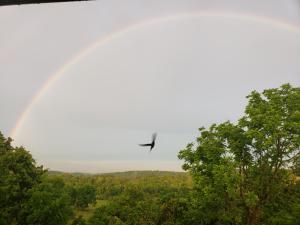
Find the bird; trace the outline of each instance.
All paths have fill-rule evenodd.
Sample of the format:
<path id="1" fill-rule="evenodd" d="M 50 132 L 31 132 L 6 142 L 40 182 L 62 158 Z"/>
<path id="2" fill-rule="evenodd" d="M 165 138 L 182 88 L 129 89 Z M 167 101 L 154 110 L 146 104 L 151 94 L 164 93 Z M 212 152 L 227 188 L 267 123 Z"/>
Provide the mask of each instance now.
<path id="1" fill-rule="evenodd" d="M 155 141 L 157 136 L 157 133 L 153 133 L 152 138 L 152 142 L 148 144 L 138 144 L 141 146 L 150 146 L 150 152 L 151 152 L 155 145 Z"/>

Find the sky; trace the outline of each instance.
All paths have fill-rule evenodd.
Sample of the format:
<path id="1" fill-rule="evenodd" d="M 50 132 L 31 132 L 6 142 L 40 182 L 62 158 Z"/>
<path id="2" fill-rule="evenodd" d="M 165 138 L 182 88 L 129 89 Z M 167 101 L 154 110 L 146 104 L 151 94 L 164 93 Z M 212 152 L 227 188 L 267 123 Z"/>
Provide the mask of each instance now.
<path id="1" fill-rule="evenodd" d="M 94 173 L 136 170 L 162 170 L 181 171 L 182 162 L 177 159 L 178 152 L 199 135 L 198 128 L 229 120 L 234 122 L 242 115 L 247 101 L 245 97 L 252 91 L 278 87 L 284 83 L 300 86 L 300 0 L 229 0 L 225 1 L 205 0 L 185 1 L 163 0 L 144 1 L 138 0 L 98 0 L 90 2 L 78 2 L 0 7 L 0 131 L 6 136 L 13 136 L 15 146 L 21 145 L 30 151 L 38 163 L 49 169 L 70 172 L 90 172 Z M 154 131 L 158 134 L 155 149 L 151 152 L 137 144 L 150 142 Z"/>

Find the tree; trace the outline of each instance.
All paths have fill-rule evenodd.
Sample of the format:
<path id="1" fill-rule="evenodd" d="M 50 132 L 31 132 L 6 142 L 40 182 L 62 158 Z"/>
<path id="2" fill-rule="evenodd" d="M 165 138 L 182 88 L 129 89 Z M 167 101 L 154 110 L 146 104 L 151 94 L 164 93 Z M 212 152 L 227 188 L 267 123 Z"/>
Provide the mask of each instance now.
<path id="1" fill-rule="evenodd" d="M 300 177 L 300 155 L 297 157 L 295 157 L 294 164 L 294 168 L 293 168 L 295 175 Z"/>
<path id="2" fill-rule="evenodd" d="M 29 191 L 30 197 L 23 207 L 22 213 L 26 219 L 22 224 L 35 225 L 65 225 L 72 214 L 72 210 L 71 205 L 70 198 L 67 193 L 64 186 L 64 182 L 59 178 L 53 177 L 49 177 L 45 176 L 42 182 L 36 185 Z"/>
<path id="3" fill-rule="evenodd" d="M 76 201 L 77 206 L 81 208 L 85 208 L 88 207 L 89 204 L 94 204 L 96 201 L 96 191 L 95 187 L 94 187 L 90 185 L 83 185 L 77 189 L 77 203 Z"/>
<path id="4" fill-rule="evenodd" d="M 72 204 L 77 207 L 83 209 L 89 206 L 89 204 L 95 204 L 96 202 L 96 189 L 94 186 L 87 184 L 86 185 L 82 185 L 77 187 L 74 187 L 72 186 L 68 188 L 68 192 L 71 198 Z"/>
<path id="5" fill-rule="evenodd" d="M 187 210 L 188 202 L 187 203 L 189 191 L 188 189 L 184 189 L 182 190 L 168 191 L 168 193 L 164 194 L 161 195 L 159 204 L 160 206 L 160 216 L 158 224 L 165 225 L 177 224 L 175 225 L 183 224 L 189 224 L 184 222 L 184 214 Z"/>
<path id="6" fill-rule="evenodd" d="M 12 139 L 10 138 L 5 139 L 0 131 L 0 224 L 10 224 L 14 221 L 19 221 L 20 224 L 23 219 L 20 214 L 22 205 L 27 201 L 28 197 L 28 192 L 35 184 L 40 183 L 41 177 L 44 172 L 43 168 L 36 165 L 36 163 L 29 152 L 23 147 L 14 147 L 11 145 Z"/>
<path id="7" fill-rule="evenodd" d="M 71 225 L 86 225 L 86 223 L 85 219 L 81 216 L 77 217 L 73 220 L 73 221 Z"/>
<path id="8" fill-rule="evenodd" d="M 116 219 L 114 217 L 114 216 L 120 207 L 114 202 L 109 203 L 111 204 L 101 206 L 95 209 L 92 216 L 89 219 L 88 224 L 91 225 L 103 225 L 112 224 L 111 221 Z M 120 220 L 119 217 L 118 219 Z M 113 224 L 115 224 L 114 222 Z"/>
<path id="9" fill-rule="evenodd" d="M 249 101 L 245 111 L 245 115 L 235 124 L 227 122 L 218 125 L 214 124 L 208 129 L 200 128 L 200 135 L 197 139 L 196 146 L 193 142 L 178 154 L 179 158 L 185 161 L 183 168 L 192 174 L 195 185 L 195 190 L 189 212 L 190 224 L 278 224 L 271 219 L 282 212 L 293 221 L 298 220 L 288 211 L 299 207 L 299 199 L 294 199 L 294 203 L 288 203 L 285 198 L 287 193 L 291 196 L 295 196 L 299 191 L 295 186 L 295 180 L 290 168 L 294 167 L 295 159 L 299 156 L 300 138 L 300 88 L 294 88 L 286 83 L 279 88 L 265 90 L 261 93 L 254 91 L 247 97 Z M 282 205 L 276 203 L 279 202 L 286 202 Z"/>

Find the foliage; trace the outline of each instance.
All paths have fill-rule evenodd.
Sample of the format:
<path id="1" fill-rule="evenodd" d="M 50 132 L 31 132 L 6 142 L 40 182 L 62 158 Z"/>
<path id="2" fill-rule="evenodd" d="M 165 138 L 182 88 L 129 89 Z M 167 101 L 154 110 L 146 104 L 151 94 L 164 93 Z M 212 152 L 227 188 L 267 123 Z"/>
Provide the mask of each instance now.
<path id="1" fill-rule="evenodd" d="M 69 197 L 65 189 L 63 180 L 58 178 L 45 176 L 41 183 L 36 185 L 29 191 L 30 197 L 25 204 L 22 212 L 26 221 L 28 225 L 65 225 L 72 214 L 72 210 Z"/>
<path id="2" fill-rule="evenodd" d="M 200 135 L 197 140 L 197 145 L 192 143 L 179 153 L 179 158 L 185 160 L 184 169 L 190 171 L 194 179 L 195 185 L 195 191 L 189 212 L 191 220 L 188 224 L 278 224 L 278 221 L 271 220 L 270 207 L 273 214 L 284 214 L 291 221 L 295 219 L 291 212 L 293 207 L 297 212 L 299 205 L 299 199 L 294 205 L 286 201 L 286 193 L 290 191 L 289 196 L 296 194 L 294 179 L 289 169 L 294 166 L 294 159 L 299 155 L 300 139 L 300 89 L 286 84 L 277 89 L 266 90 L 261 93 L 254 91 L 248 96 L 249 102 L 246 108 L 244 116 L 235 124 L 227 122 L 218 125 L 214 124 L 208 129 L 200 128 Z M 281 206 L 277 201 L 286 203 Z"/>
<path id="3" fill-rule="evenodd" d="M 20 224 L 25 225 L 87 225 L 152 225 L 194 225 L 243 224 L 293 225 L 300 224 L 300 184 L 299 180 L 300 156 L 300 89 L 284 85 L 279 88 L 266 90 L 261 93 L 254 91 L 248 96 L 249 101 L 244 114 L 235 124 L 228 121 L 220 124 L 213 124 L 208 129 L 200 128 L 200 135 L 195 143 L 188 144 L 186 148 L 179 153 L 179 158 L 185 161 L 182 168 L 190 173 L 151 171 L 134 171 L 95 175 L 78 173 L 74 174 L 46 171 L 37 166 L 30 153 L 22 147 L 12 147 L 10 138 L 5 139 L 0 132 L 0 225 Z"/>
<path id="4" fill-rule="evenodd" d="M 31 154 L 22 147 L 13 147 L 11 144 L 12 138 L 5 139 L 0 131 L 0 224 L 10 224 L 14 221 L 19 221 L 20 224 L 23 219 L 20 214 L 22 205 L 28 200 L 28 191 L 36 184 L 40 182 L 41 177 L 44 172 L 42 168 L 37 166 L 35 161 L 32 157 Z"/>
<path id="5" fill-rule="evenodd" d="M 85 174 L 70 174 L 54 172 L 47 173 L 50 176 L 59 177 L 63 179 L 68 189 L 68 193 L 73 200 L 72 203 L 77 209 L 75 211 L 77 217 L 81 215 L 84 220 L 89 224 L 165 224 L 184 224 L 180 222 L 186 208 L 187 203 L 186 196 L 190 191 L 192 185 L 190 176 L 186 173 L 155 171 L 133 171 L 127 172 L 95 175 Z M 76 201 L 77 189 L 87 185 L 96 188 L 96 196 L 97 200 L 95 205 L 91 204 L 85 208 L 77 208 Z M 74 222 L 74 219 L 69 222 Z"/>
<path id="6" fill-rule="evenodd" d="M 88 184 L 77 187 L 75 187 L 73 186 L 69 188 L 69 193 L 72 199 L 72 203 L 77 207 L 82 209 L 88 207 L 89 204 L 94 204 L 96 201 L 96 188 L 93 186 Z"/>
<path id="7" fill-rule="evenodd" d="M 294 167 L 292 168 L 295 175 L 300 177 L 300 155 L 299 155 L 295 157 L 294 162 Z"/>
<path id="8" fill-rule="evenodd" d="M 128 185 L 122 194 L 116 197 L 107 204 L 96 209 L 89 221 L 89 224 L 99 225 L 104 224 L 122 224 L 133 225 L 154 224 L 152 225 L 161 224 L 179 224 L 180 219 L 187 204 L 185 200 L 184 195 L 188 189 L 182 190 L 181 188 L 177 189 L 173 189 L 171 188 L 162 192 L 150 192 L 142 186 L 132 185 Z"/>
<path id="9" fill-rule="evenodd" d="M 80 217 L 76 217 L 73 221 L 71 225 L 86 225 L 86 223 L 82 216 L 78 216 Z"/>

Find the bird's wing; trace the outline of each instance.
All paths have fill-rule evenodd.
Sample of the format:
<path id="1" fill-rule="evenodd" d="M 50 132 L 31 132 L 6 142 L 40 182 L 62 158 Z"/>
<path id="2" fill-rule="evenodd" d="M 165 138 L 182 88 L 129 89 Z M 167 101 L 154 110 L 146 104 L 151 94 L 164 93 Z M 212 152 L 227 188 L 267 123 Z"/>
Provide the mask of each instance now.
<path id="1" fill-rule="evenodd" d="M 152 136 L 152 141 L 155 142 L 157 135 L 157 133 L 154 133 Z"/>
<path id="2" fill-rule="evenodd" d="M 151 146 L 151 144 L 138 144 L 141 146 Z"/>

